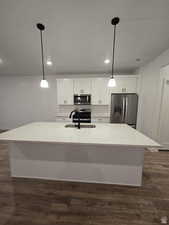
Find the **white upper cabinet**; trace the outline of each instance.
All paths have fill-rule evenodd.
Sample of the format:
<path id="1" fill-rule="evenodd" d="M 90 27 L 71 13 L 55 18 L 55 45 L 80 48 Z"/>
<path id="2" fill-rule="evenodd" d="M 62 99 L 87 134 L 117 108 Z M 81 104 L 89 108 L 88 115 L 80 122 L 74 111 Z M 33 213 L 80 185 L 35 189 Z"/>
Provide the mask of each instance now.
<path id="1" fill-rule="evenodd" d="M 94 105 L 109 105 L 110 103 L 110 97 L 111 93 L 137 93 L 137 83 L 138 77 L 133 75 L 129 76 L 130 75 L 126 76 L 122 75 L 120 76 L 115 76 L 116 82 L 117 83 L 116 87 L 110 88 L 107 87 L 108 82 L 109 78 L 87 78 L 75 79 L 77 78 L 71 79 L 57 79 L 57 104 L 62 105 L 73 105 L 73 98 L 74 94 L 91 94 L 91 103 Z"/>
<path id="2" fill-rule="evenodd" d="M 108 82 L 109 79 L 105 78 L 96 78 L 92 79 L 92 93 L 91 98 L 93 106 L 94 105 L 109 105 L 110 103 L 110 101 L 109 90 L 107 86 Z"/>
<path id="3" fill-rule="evenodd" d="M 137 93 L 137 83 L 138 77 L 134 76 L 119 76 L 117 77 L 117 76 L 115 77 L 116 83 L 116 87 L 110 88 L 109 89 L 110 93 Z"/>
<path id="4" fill-rule="evenodd" d="M 73 105 L 73 79 L 57 79 L 57 104 L 62 105 Z"/>
<path id="5" fill-rule="evenodd" d="M 79 94 L 77 95 L 84 94 L 91 94 L 91 79 L 89 78 L 82 78 L 80 79 L 74 79 L 74 94 Z"/>

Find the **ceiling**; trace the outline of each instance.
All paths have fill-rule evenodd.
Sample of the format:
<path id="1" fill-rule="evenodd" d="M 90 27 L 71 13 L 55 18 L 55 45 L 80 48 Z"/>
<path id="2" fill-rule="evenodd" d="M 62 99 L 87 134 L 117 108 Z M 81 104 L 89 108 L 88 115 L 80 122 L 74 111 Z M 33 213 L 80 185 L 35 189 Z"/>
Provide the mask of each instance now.
<path id="1" fill-rule="evenodd" d="M 117 37 L 116 56 L 115 60 L 117 73 L 132 73 L 139 67 L 157 56 L 163 51 L 169 47 L 169 0 L 70 0 L 0 0 L 0 57 L 3 61 L 0 65 L 0 74 L 3 75 L 7 74 L 11 75 L 15 74 L 20 75 L 36 75 L 41 74 L 40 41 L 40 36 L 39 32 L 36 28 L 36 23 L 40 22 L 45 24 L 46 28 L 44 32 L 44 36 L 45 58 L 51 57 L 54 66 L 44 68 L 47 74 L 61 74 L 68 73 L 72 74 L 85 73 L 107 73 L 111 71 L 111 62 L 108 66 L 103 63 L 106 58 L 112 59 L 112 48 L 113 28 L 110 22 L 113 16 L 119 16 L 121 20 L 117 28 Z M 138 57 L 142 60 L 139 62 L 135 61 Z"/>

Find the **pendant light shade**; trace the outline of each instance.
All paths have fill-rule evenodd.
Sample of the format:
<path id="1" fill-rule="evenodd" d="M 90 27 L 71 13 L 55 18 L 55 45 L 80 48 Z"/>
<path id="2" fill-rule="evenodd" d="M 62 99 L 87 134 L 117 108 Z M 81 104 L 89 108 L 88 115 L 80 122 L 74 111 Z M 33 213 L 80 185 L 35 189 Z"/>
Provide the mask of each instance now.
<path id="1" fill-rule="evenodd" d="M 45 80 L 42 79 L 40 83 L 40 87 L 43 88 L 48 88 L 49 86 L 48 82 L 49 81 Z"/>
<path id="2" fill-rule="evenodd" d="M 42 67 L 42 79 L 40 83 L 40 87 L 43 88 L 48 88 L 49 86 L 48 82 L 45 78 L 44 62 L 44 55 L 43 44 L 42 31 L 46 30 L 45 29 L 45 26 L 43 24 L 39 23 L 38 22 L 37 27 L 40 31 L 40 35 L 41 49 L 41 53 Z"/>
<path id="3" fill-rule="evenodd" d="M 108 87 L 116 87 L 116 81 L 114 77 L 113 78 L 111 77 L 108 82 Z"/>
<path id="4" fill-rule="evenodd" d="M 108 87 L 116 87 L 116 82 L 114 76 L 114 68 L 115 54 L 115 48 L 116 34 L 116 26 L 119 22 L 121 20 L 117 17 L 114 17 L 111 22 L 111 23 L 114 27 L 114 31 L 113 46 L 113 50 L 112 65 L 112 73 L 110 78 L 108 82 Z"/>

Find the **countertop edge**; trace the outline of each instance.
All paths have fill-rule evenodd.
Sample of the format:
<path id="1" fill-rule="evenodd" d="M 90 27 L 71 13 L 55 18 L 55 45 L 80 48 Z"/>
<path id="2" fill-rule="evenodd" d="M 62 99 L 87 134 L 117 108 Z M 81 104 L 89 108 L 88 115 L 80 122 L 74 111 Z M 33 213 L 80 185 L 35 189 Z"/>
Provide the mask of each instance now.
<path id="1" fill-rule="evenodd" d="M 66 142 L 50 141 L 40 141 L 24 140 L 14 140 L 0 139 L 0 142 L 5 143 L 13 143 L 11 142 L 19 143 L 40 143 L 55 144 L 70 145 L 70 144 L 73 145 L 86 145 L 90 146 L 90 145 L 94 146 L 92 145 L 99 146 L 109 146 L 126 147 L 130 147 L 137 148 L 135 147 L 144 148 L 160 148 L 163 146 L 159 145 L 135 145 L 119 144 L 106 144 L 98 143 L 100 144 L 96 143 L 86 143 L 80 142 L 82 143 L 78 142 L 79 143 L 73 142 Z"/>

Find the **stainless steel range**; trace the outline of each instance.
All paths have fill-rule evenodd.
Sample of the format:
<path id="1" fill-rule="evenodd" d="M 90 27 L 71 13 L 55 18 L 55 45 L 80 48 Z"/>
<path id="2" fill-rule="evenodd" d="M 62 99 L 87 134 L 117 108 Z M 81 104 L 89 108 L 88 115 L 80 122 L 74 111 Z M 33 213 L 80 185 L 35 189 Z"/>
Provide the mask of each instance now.
<path id="1" fill-rule="evenodd" d="M 70 115 L 69 117 L 72 118 L 72 122 L 75 123 L 79 121 L 80 118 L 80 123 L 91 123 L 91 110 L 89 109 L 81 109 L 79 110 L 73 110 Z"/>

